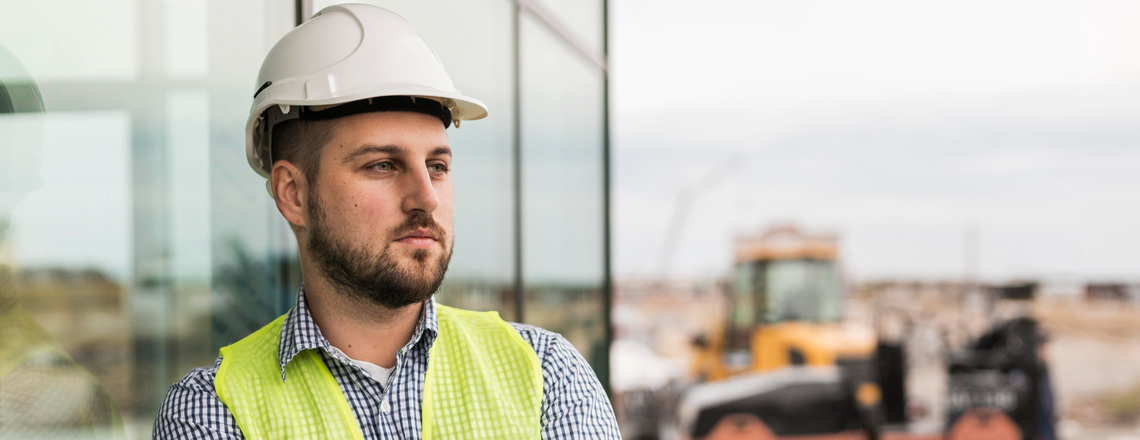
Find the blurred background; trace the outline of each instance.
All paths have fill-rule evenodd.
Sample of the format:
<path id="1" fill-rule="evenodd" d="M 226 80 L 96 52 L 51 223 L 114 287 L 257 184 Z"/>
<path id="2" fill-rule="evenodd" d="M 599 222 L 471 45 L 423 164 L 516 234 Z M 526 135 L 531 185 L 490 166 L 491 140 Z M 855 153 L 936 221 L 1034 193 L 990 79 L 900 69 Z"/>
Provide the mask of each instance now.
<path id="1" fill-rule="evenodd" d="M 896 1 L 722 1 L 392 0 L 371 2 L 404 15 L 436 50 L 460 90 L 487 103 L 492 116 L 449 133 L 456 152 L 457 247 L 439 301 L 460 307 L 500 310 L 503 317 L 560 331 L 584 354 L 608 388 L 626 438 L 758 438 L 835 435 L 911 438 L 980 438 L 975 428 L 1003 438 L 1140 439 L 1140 117 L 1140 5 L 1126 1 L 962 1 L 947 5 Z M 149 438 L 154 413 L 171 383 L 292 306 L 300 277 L 292 235 L 244 158 L 244 125 L 262 57 L 281 35 L 332 1 L 0 0 L 0 110 L 0 438 Z"/>

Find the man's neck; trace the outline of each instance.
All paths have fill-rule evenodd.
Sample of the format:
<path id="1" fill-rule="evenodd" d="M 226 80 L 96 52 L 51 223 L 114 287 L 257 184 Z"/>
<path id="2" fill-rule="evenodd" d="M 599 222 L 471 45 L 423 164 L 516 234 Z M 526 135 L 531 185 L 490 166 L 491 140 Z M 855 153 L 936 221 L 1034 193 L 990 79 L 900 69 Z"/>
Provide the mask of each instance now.
<path id="1" fill-rule="evenodd" d="M 396 309 L 389 308 L 338 292 L 329 283 L 315 279 L 305 281 L 306 302 L 314 322 L 328 342 L 353 359 L 369 362 L 385 368 L 393 368 L 396 362 L 396 352 L 407 344 L 412 337 L 421 315 L 424 303 L 418 303 Z"/>

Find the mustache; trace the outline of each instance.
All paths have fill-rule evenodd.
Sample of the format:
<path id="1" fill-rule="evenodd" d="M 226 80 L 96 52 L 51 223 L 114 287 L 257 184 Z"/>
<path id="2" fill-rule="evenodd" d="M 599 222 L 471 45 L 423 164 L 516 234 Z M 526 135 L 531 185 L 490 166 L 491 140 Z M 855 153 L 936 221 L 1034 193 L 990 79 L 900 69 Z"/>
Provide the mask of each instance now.
<path id="1" fill-rule="evenodd" d="M 430 231 L 434 239 L 441 242 L 445 239 L 447 235 L 445 230 L 432 218 L 431 214 L 424 211 L 413 211 L 401 225 L 394 229 L 391 239 L 397 239 L 421 229 L 426 229 Z"/>

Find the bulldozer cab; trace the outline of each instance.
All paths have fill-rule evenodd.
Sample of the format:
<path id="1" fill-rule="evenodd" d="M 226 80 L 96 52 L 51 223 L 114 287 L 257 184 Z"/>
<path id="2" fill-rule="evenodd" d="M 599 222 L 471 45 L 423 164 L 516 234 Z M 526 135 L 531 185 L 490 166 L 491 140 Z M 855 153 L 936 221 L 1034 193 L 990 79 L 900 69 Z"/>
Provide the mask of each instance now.
<path id="1" fill-rule="evenodd" d="M 841 288 L 834 260 L 805 256 L 797 259 L 766 259 L 737 262 L 731 289 L 730 318 L 727 322 L 726 337 L 726 363 L 743 367 L 751 366 L 752 361 L 753 335 L 759 326 L 791 322 L 826 324 L 841 322 L 842 316 Z"/>
<path id="2" fill-rule="evenodd" d="M 807 235 L 790 225 L 768 229 L 760 235 L 737 238 L 733 277 L 726 287 L 730 299 L 723 328 L 710 339 L 699 338 L 694 364 L 696 383 L 690 387 L 680 402 L 679 421 L 691 439 L 723 439 L 725 430 L 736 432 L 751 425 L 764 434 L 752 438 L 807 438 L 802 436 L 826 435 L 833 438 L 875 437 L 880 415 L 880 388 L 875 381 L 874 360 L 876 340 L 870 329 L 861 329 L 843 324 L 843 292 L 837 265 L 837 238 L 832 235 Z"/>
<path id="3" fill-rule="evenodd" d="M 703 374 L 706 379 L 715 380 L 750 371 L 767 371 L 789 366 L 834 366 L 846 358 L 869 358 L 874 348 L 874 335 L 843 327 L 842 286 L 837 267 L 838 250 L 836 237 L 829 235 L 810 235 L 802 233 L 792 225 L 769 229 L 760 235 L 738 238 L 736 246 L 734 275 L 729 287 L 730 301 L 720 344 L 702 353 Z"/>

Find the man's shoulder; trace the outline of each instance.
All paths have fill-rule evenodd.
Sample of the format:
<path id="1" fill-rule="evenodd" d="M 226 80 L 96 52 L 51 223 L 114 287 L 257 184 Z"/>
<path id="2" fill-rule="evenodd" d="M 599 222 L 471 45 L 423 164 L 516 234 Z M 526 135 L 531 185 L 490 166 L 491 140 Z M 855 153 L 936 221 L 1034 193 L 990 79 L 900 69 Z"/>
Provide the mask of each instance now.
<path id="1" fill-rule="evenodd" d="M 520 335 L 520 336 L 534 348 L 537 354 L 542 355 L 544 350 L 549 347 L 552 341 L 563 338 L 559 334 L 533 325 L 514 322 L 508 322 Z"/>
<path id="2" fill-rule="evenodd" d="M 542 412 L 543 438 L 567 438 L 572 437 L 618 439 L 620 436 L 612 408 L 604 390 L 591 366 L 572 344 L 560 334 L 532 325 L 509 322 L 534 349 L 542 365 L 544 394 Z"/>
<path id="3" fill-rule="evenodd" d="M 218 398 L 214 385 L 216 374 L 221 361 L 220 357 L 215 360 L 214 366 L 196 368 L 192 370 L 170 388 L 161 406 L 156 419 L 152 434 L 157 439 L 204 438 L 241 438 L 240 431 L 225 405 Z"/>
<path id="4" fill-rule="evenodd" d="M 194 368 L 180 380 L 174 384 L 175 388 L 196 392 L 214 392 L 214 384 L 216 376 L 222 360 L 221 356 L 217 358 L 212 366 Z"/>
<path id="5" fill-rule="evenodd" d="M 560 334 L 534 325 L 512 322 L 508 322 L 535 351 L 539 359 L 547 379 L 557 379 L 563 376 L 580 374 L 586 371 L 593 377 L 592 369 L 586 360 L 570 342 Z"/>
<path id="6" fill-rule="evenodd" d="M 508 322 L 535 351 L 541 360 L 545 361 L 547 357 L 553 356 L 558 357 L 565 357 L 571 354 L 578 355 L 577 350 L 560 334 L 534 325 L 512 322 Z"/>

